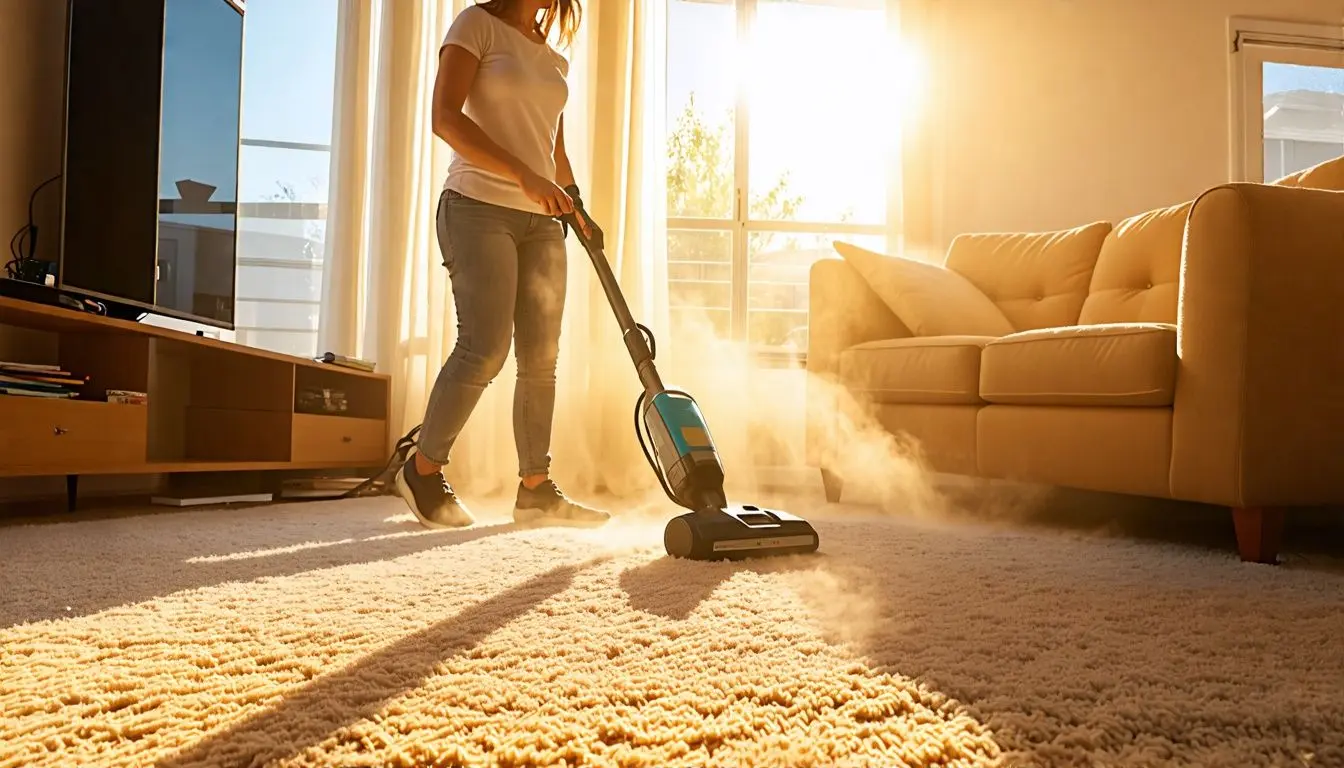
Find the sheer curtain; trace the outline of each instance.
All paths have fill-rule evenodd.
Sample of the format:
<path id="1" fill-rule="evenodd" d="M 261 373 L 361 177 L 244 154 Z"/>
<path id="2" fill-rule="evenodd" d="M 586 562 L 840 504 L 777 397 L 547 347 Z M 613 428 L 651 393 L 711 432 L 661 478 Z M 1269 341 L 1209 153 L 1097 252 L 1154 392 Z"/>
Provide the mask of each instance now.
<path id="1" fill-rule="evenodd" d="M 456 329 L 451 287 L 436 245 L 435 213 L 450 153 L 430 129 L 430 105 L 439 44 L 452 19 L 475 0 L 341 0 L 335 125 L 320 342 L 322 350 L 371 359 L 394 379 L 389 428 L 393 439 L 419 423 L 430 388 L 454 344 Z M 568 150 L 588 207 L 606 234 L 607 254 L 637 317 L 656 332 L 667 328 L 663 145 L 665 0 L 587 0 L 581 33 L 567 56 L 571 62 L 571 98 L 565 117 Z M 653 482 L 633 437 L 630 409 L 639 386 L 587 254 L 570 238 L 568 292 L 558 374 L 553 451 L 555 478 L 574 493 L 608 490 L 624 494 Z M 511 426 L 515 365 L 511 360 L 485 394 L 456 447 L 446 474 L 460 489 L 476 494 L 513 490 L 518 470 Z"/>
<path id="2" fill-rule="evenodd" d="M 901 114 L 899 163 L 900 171 L 900 242 L 907 255 L 941 263 L 944 246 L 942 229 L 941 186 L 944 149 L 939 124 L 943 116 L 941 99 L 946 90 L 937 83 L 943 73 L 940 65 L 943 52 L 943 6 L 931 0 L 889 0 L 893 20 L 892 36 L 910 51 L 904 65 L 917 67 L 917 72 L 897 72 L 898 93 L 903 102 Z"/>

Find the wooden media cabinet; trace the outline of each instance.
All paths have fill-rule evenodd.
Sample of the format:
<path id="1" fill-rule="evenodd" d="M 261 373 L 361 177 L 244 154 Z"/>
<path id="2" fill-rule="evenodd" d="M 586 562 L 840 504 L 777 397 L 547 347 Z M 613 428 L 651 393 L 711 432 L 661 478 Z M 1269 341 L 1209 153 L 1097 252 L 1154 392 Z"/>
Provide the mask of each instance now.
<path id="1" fill-rule="evenodd" d="M 76 400 L 0 395 L 0 477 L 66 475 L 73 502 L 74 477 L 98 474 L 162 474 L 284 470 L 378 470 L 389 456 L 388 420 L 391 386 L 389 376 L 331 365 L 146 324 L 108 318 L 65 308 L 0 297 L 0 325 L 34 330 L 54 336 L 57 360 L 6 360 L 19 363 L 58 363 L 63 370 L 88 380 Z M 311 387 L 343 392 L 346 408 L 341 413 L 305 412 L 299 393 Z M 107 390 L 127 390 L 147 394 L 144 405 L 107 402 Z"/>

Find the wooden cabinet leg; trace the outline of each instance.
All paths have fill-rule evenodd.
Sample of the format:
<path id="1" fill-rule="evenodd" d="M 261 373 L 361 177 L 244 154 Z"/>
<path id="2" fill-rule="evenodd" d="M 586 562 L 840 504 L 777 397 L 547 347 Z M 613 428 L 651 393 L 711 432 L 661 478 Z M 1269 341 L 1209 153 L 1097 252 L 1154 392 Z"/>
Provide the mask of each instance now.
<path id="1" fill-rule="evenodd" d="M 832 471 L 823 468 L 821 471 L 822 480 L 826 498 L 828 502 L 833 503 L 839 502 L 842 492 L 843 482 L 841 478 Z"/>
<path id="2" fill-rule="evenodd" d="M 67 510 L 70 512 L 75 512 L 77 505 L 78 475 L 66 475 L 67 504 Z"/>
<path id="3" fill-rule="evenodd" d="M 1284 509 L 1276 507 L 1236 507 L 1232 511 L 1238 550 L 1242 561 L 1265 564 L 1277 564 L 1284 526 Z"/>

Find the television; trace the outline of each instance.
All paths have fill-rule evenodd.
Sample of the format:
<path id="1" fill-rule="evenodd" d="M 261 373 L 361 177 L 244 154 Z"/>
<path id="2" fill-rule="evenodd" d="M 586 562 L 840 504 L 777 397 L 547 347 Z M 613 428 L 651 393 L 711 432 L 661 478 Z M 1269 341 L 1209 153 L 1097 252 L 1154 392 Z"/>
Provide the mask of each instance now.
<path id="1" fill-rule="evenodd" d="M 242 0 L 68 0 L 61 246 L 56 282 L 62 290 L 101 301 L 113 316 L 135 319 L 154 314 L 232 330 L 235 318 L 242 71 L 245 4 Z"/>

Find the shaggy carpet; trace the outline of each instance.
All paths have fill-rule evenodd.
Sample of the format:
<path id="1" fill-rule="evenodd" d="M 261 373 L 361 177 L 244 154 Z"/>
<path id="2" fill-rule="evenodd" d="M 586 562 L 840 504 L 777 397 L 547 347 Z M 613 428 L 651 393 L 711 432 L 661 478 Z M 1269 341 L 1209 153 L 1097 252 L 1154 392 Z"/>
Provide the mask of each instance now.
<path id="1" fill-rule="evenodd" d="M 423 532 L 394 498 L 166 513 L 0 529 L 0 766 L 70 766 L 565 765 L 617 766 L 1344 765 L 1344 587 L 1344 575 L 1330 568 L 1244 566 L 1227 550 L 1074 533 L 886 517 L 857 508 L 792 507 L 817 522 L 824 550 L 814 557 L 736 564 L 673 562 L 661 554 L 662 517 L 630 516 L 602 531 L 515 530 L 498 511 L 472 530 Z"/>

